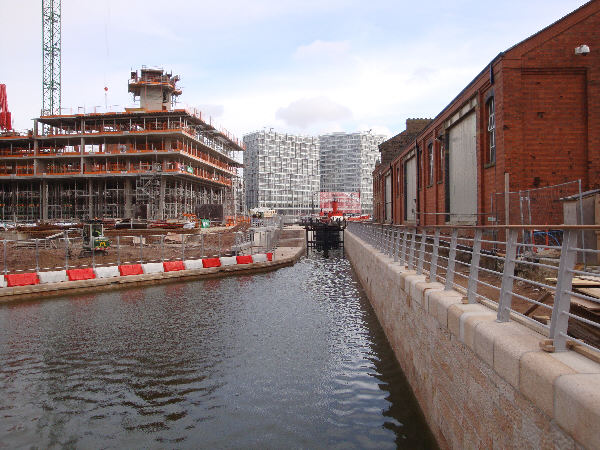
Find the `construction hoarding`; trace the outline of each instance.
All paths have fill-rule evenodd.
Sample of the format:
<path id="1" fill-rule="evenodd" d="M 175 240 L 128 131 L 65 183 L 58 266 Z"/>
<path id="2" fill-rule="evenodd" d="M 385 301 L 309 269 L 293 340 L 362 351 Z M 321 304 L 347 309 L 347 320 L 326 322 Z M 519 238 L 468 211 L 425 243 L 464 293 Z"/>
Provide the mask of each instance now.
<path id="1" fill-rule="evenodd" d="M 343 214 L 360 214 L 361 212 L 360 193 L 356 192 L 320 192 L 320 208 L 323 213 L 327 213 L 333 211 L 332 201 L 337 201 L 337 211 Z"/>

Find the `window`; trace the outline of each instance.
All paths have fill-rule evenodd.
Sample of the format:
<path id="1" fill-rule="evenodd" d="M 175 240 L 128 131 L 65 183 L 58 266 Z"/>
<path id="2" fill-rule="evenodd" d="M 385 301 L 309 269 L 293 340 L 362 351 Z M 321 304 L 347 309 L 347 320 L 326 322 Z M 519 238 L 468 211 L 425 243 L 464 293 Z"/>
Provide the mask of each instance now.
<path id="1" fill-rule="evenodd" d="M 443 175 L 444 153 L 444 137 L 445 136 L 441 135 L 436 138 L 438 149 L 437 154 L 436 177 L 439 184 L 443 181 Z"/>
<path id="2" fill-rule="evenodd" d="M 434 180 L 434 162 L 433 143 L 429 143 L 427 148 L 428 164 L 428 185 L 432 185 Z"/>
<path id="3" fill-rule="evenodd" d="M 495 143 L 495 106 L 494 97 L 492 97 L 487 101 L 488 125 L 487 132 L 488 142 L 487 163 L 491 164 L 495 163 L 496 152 Z"/>

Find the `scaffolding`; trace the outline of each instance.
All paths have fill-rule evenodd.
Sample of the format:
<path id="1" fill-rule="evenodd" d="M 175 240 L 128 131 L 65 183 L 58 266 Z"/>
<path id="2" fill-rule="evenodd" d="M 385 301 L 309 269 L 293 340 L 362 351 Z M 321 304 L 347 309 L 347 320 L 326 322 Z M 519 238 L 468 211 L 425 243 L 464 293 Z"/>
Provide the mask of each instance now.
<path id="1" fill-rule="evenodd" d="M 78 220 L 96 218 L 136 218 L 152 220 L 181 219 L 184 214 L 194 214 L 197 208 L 206 204 L 222 203 L 229 199 L 238 168 L 242 166 L 234 156 L 243 149 L 236 139 L 203 121 L 200 114 L 166 107 L 160 110 L 140 108 L 119 113 L 61 115 L 48 115 L 35 119 L 33 132 L 23 135 L 14 133 L 0 136 L 0 220 L 22 222 L 45 220 Z M 170 95 L 180 95 L 176 85 L 178 78 L 153 69 L 136 79 L 132 78 L 137 87 L 134 92 L 150 108 L 158 88 L 167 82 Z"/>

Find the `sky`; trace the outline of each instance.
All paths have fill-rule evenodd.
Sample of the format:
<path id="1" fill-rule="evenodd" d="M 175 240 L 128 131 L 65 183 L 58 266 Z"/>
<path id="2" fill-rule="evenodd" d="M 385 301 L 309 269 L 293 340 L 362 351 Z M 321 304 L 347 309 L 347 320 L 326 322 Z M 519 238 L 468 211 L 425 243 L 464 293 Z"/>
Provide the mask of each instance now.
<path id="1" fill-rule="evenodd" d="M 126 89 L 129 72 L 142 66 L 161 67 L 181 77 L 179 107 L 196 107 L 238 137 L 267 127 L 289 133 L 310 135 L 339 131 L 351 132 L 367 130 L 391 136 L 404 130 L 406 118 L 435 117 L 496 55 L 586 3 L 582 0 L 432 0 L 428 1 L 280 0 L 160 1 L 150 0 L 62 0 L 62 100 L 63 114 L 108 106 L 112 112 L 134 104 Z M 7 85 L 8 104 L 16 130 L 32 128 L 31 119 L 40 115 L 42 99 L 42 49 L 41 0 L 0 0 L 0 82 Z"/>

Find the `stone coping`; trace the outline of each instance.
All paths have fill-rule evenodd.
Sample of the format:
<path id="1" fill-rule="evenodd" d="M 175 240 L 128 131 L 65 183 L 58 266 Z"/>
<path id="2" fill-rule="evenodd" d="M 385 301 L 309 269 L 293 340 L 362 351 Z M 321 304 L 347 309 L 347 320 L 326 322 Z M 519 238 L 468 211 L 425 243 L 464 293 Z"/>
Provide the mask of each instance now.
<path id="1" fill-rule="evenodd" d="M 51 297 L 76 294 L 86 292 L 108 290 L 134 286 L 201 279 L 217 278 L 235 275 L 245 275 L 270 271 L 293 264 L 301 257 L 305 250 L 303 247 L 283 247 L 276 250 L 272 261 L 259 262 L 217 267 L 154 273 L 84 280 L 1 288 L 0 291 L 0 304 L 26 300 L 35 300 L 45 297 Z"/>
<path id="2" fill-rule="evenodd" d="M 547 353 L 540 348 L 546 337 L 521 323 L 512 320 L 508 322 L 496 322 L 496 310 L 483 304 L 463 304 L 463 293 L 452 290 L 446 291 L 441 283 L 427 281 L 426 275 L 418 275 L 349 232 L 345 240 L 354 240 L 398 275 L 398 284 L 413 308 L 422 308 L 461 343 L 472 351 L 501 377 L 553 420 L 578 443 L 587 448 L 600 449 L 600 364 L 574 351 Z"/>

